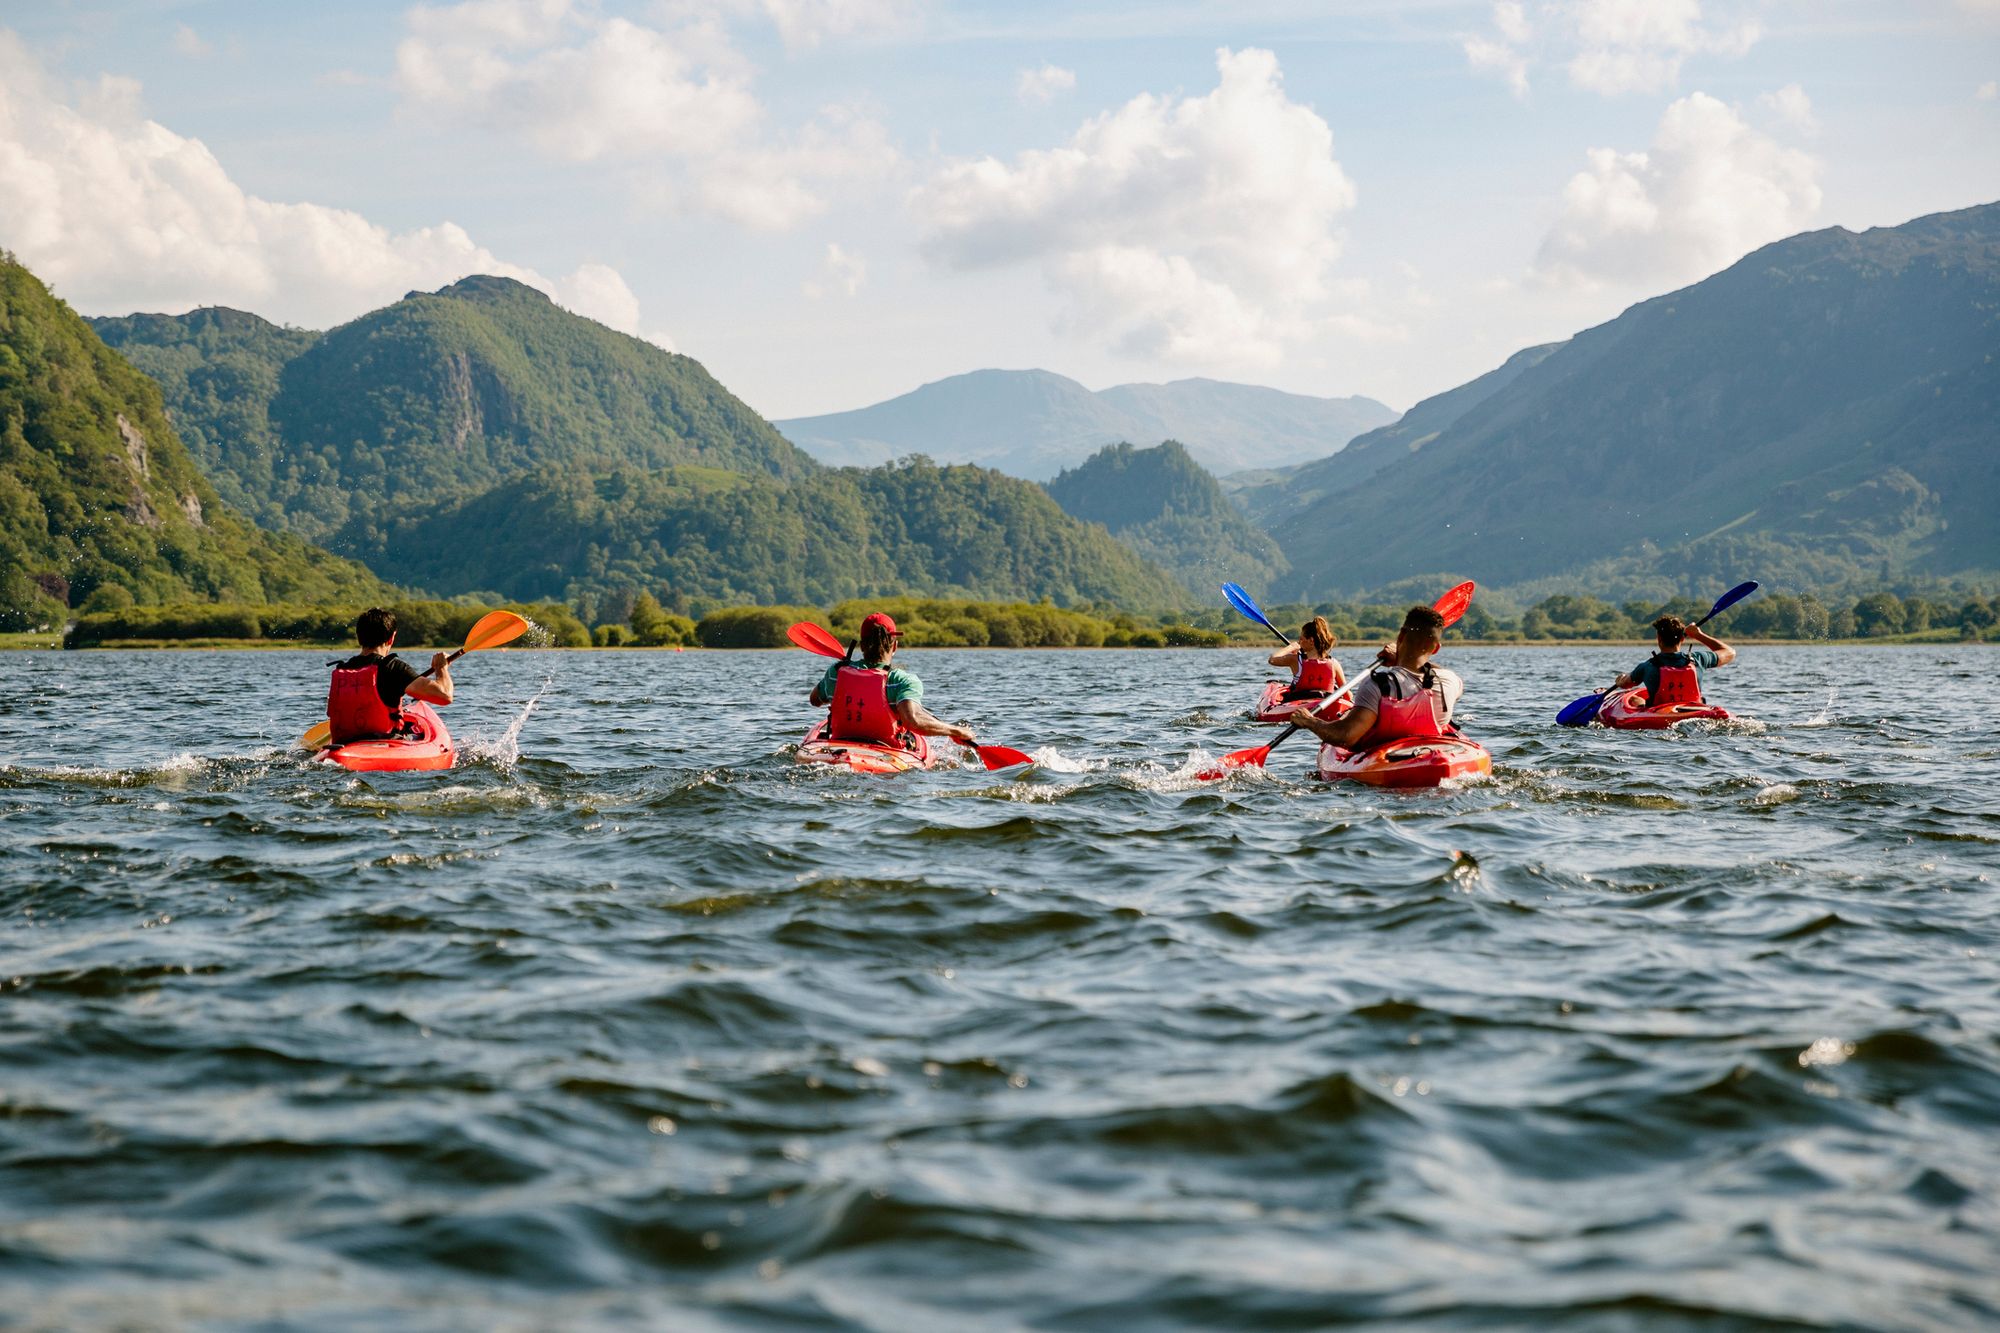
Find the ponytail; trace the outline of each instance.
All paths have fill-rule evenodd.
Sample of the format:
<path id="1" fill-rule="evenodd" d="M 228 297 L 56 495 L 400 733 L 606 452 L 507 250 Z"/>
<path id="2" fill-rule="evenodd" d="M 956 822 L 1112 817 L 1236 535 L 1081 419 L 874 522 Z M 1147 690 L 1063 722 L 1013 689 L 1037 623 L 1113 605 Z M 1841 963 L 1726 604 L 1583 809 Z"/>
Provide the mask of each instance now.
<path id="1" fill-rule="evenodd" d="M 1324 616 L 1316 615 L 1313 619 L 1301 626 L 1300 635 L 1301 645 L 1309 649 L 1313 656 L 1325 656 L 1336 644 L 1337 640 Z"/>

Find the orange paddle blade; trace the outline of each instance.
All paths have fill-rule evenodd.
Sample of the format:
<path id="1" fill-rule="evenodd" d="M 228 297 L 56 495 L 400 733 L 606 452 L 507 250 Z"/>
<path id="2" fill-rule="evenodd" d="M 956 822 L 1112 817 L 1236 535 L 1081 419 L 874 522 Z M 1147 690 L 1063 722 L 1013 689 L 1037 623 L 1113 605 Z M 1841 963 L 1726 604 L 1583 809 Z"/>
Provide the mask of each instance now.
<path id="1" fill-rule="evenodd" d="M 787 637 L 796 647 L 824 656 L 843 659 L 847 656 L 847 652 L 833 635 L 822 627 L 810 622 L 796 622 L 788 628 Z"/>
<path id="2" fill-rule="evenodd" d="M 1201 771 L 1194 775 L 1197 781 L 1215 781 L 1227 776 L 1228 770 L 1249 766 L 1264 767 L 1274 745 L 1266 744 L 1229 753 L 1222 758 L 1219 766 Z"/>
<path id="3" fill-rule="evenodd" d="M 324 747 L 331 743 L 331 722 L 324 720 L 307 729 L 299 741 L 300 748 L 307 750 L 316 750 Z"/>
<path id="4" fill-rule="evenodd" d="M 1469 607 L 1476 590 L 1476 583 L 1467 580 L 1448 591 L 1434 603 L 1434 610 L 1443 617 L 1445 626 L 1449 627 L 1460 619 Z"/>
<path id="5" fill-rule="evenodd" d="M 985 767 L 990 771 L 1033 762 L 1030 756 L 1021 751 L 1001 746 L 980 745 L 974 747 Z"/>
<path id="6" fill-rule="evenodd" d="M 501 646 L 522 636 L 530 627 L 528 621 L 517 613 L 497 609 L 477 621 L 468 634 L 462 652 L 469 652 Z"/>

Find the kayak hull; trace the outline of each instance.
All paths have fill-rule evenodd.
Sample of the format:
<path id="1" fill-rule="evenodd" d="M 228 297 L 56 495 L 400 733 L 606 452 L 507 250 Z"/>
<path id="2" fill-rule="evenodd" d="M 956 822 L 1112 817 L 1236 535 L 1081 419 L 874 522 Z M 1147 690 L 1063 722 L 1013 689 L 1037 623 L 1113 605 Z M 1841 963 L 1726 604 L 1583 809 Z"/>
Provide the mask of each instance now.
<path id="1" fill-rule="evenodd" d="M 1420 736 L 1394 740 L 1359 750 L 1348 750 L 1328 744 L 1321 747 L 1316 776 L 1323 781 L 1349 780 L 1380 787 L 1409 788 L 1435 787 L 1448 780 L 1491 774 L 1491 754 L 1479 743 L 1462 736 Z"/>
<path id="2" fill-rule="evenodd" d="M 1672 704 L 1655 707 L 1644 704 L 1645 692 L 1643 686 L 1607 691 L 1595 720 L 1608 727 L 1618 729 L 1661 730 L 1671 728 L 1684 722 L 1698 720 L 1723 721 L 1730 719 L 1729 711 L 1710 704 Z"/>
<path id="3" fill-rule="evenodd" d="M 1289 722 L 1293 710 L 1301 707 L 1316 708 L 1324 695 L 1288 700 L 1283 697 L 1289 683 L 1282 681 L 1268 681 L 1265 686 L 1253 711 L 1254 720 L 1260 724 L 1277 724 Z M 1351 694 L 1341 697 L 1323 716 L 1330 720 L 1339 718 L 1352 709 Z"/>
<path id="4" fill-rule="evenodd" d="M 409 700 L 404 703 L 401 711 L 412 734 L 406 737 L 358 741 L 330 747 L 320 752 L 319 759 L 355 771 L 432 771 L 449 769 L 455 764 L 456 750 L 451 735 L 439 716 L 427 702 Z"/>
<path id="5" fill-rule="evenodd" d="M 833 740 L 827 736 L 828 722 L 823 719 L 805 736 L 795 756 L 798 763 L 842 767 L 858 772 L 874 774 L 891 774 L 930 768 L 934 762 L 927 737 L 914 735 L 912 748 L 855 741 Z"/>

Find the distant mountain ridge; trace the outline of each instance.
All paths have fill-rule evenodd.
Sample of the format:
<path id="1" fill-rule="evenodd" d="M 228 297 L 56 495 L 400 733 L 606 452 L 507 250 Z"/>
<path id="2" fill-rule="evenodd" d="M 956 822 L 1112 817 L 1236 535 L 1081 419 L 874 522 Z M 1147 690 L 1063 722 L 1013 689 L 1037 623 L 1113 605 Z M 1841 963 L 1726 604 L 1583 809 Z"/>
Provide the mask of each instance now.
<path id="1" fill-rule="evenodd" d="M 1078 382 L 1044 370 L 985 370 L 947 377 L 867 408 L 774 423 L 784 435 L 821 461 L 837 465 L 873 465 L 919 452 L 940 462 L 969 462 L 1036 480 L 1047 480 L 1108 444 L 1179 440 L 1200 465 L 1216 473 L 1282 465 L 1326 456 L 1361 433 L 1395 420 L 1394 410 L 1365 397 L 1319 398 L 1256 386 L 1201 379 L 1117 386 L 1095 393 Z"/>
<path id="2" fill-rule="evenodd" d="M 1246 580 L 1263 583 L 1290 568 L 1278 546 L 1233 505 L 1213 476 L 1200 467 L 1181 444 L 1171 440 L 1146 450 L 1122 443 L 1108 447 L 1047 483 L 1046 489 L 1067 514 L 1103 526 L 1134 550 L 1174 574 L 1195 600 L 1212 600 L 1221 581 Z"/>
<path id="3" fill-rule="evenodd" d="M 1714 592 L 1746 577 L 1814 589 L 2000 572 L 2000 203 L 1855 233 L 1837 227 L 1777 241 L 1694 286 L 1641 303 L 1556 347 L 1532 349 L 1468 388 L 1484 389 L 1469 407 L 1433 399 L 1410 412 L 1417 427 L 1428 408 L 1447 418 L 1434 434 L 1402 442 L 1381 431 L 1311 469 L 1314 493 L 1302 503 L 1269 505 L 1271 528 L 1295 566 L 1276 591 L 1300 598 L 1364 589 L 1424 572 L 1467 571 L 1486 584 L 1541 589 L 1581 586 L 1605 596 Z"/>

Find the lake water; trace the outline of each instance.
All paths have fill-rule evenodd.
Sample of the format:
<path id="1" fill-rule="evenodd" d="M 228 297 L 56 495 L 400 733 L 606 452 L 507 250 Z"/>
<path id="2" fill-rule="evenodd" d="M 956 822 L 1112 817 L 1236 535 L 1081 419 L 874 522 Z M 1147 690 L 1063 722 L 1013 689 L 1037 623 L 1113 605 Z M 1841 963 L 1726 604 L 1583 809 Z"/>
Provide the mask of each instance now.
<path id="1" fill-rule="evenodd" d="M 1030 771 L 958 769 L 881 780 L 793 765 L 819 663 L 799 653 L 499 653 L 467 659 L 448 719 L 468 753 L 453 773 L 361 776 L 301 761 L 286 745 L 318 713 L 330 652 L 0 654 L 0 1327 L 880 1329 L 1990 1327 L 2000 1320 L 2000 815 L 1991 649 L 1748 648 L 1710 692 L 1746 721 L 1669 736 L 1555 729 L 1553 712 L 1639 655 L 1633 648 L 1447 650 L 1470 686 L 1461 720 L 1494 750 L 1496 776 L 1454 791 L 1398 793 L 1306 782 L 1312 748 L 1295 737 L 1262 773 L 1197 784 L 1190 761 L 1269 738 L 1241 718 L 1266 672 L 1249 652 L 907 652 L 935 710 L 1044 758 Z"/>

